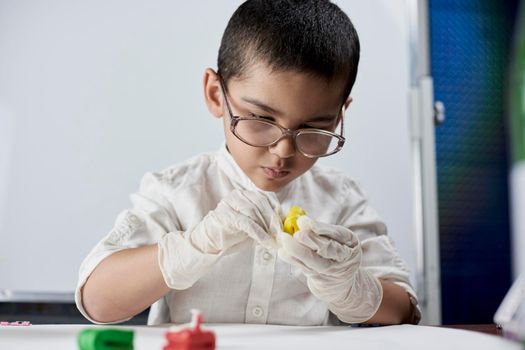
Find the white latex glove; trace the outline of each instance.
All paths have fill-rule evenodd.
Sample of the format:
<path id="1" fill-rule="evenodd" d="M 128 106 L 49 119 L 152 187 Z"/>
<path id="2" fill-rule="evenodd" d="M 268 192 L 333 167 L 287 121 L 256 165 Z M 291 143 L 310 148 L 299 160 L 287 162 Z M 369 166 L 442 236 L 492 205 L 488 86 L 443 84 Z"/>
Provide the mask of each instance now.
<path id="1" fill-rule="evenodd" d="M 209 212 L 200 223 L 184 232 L 171 232 L 163 236 L 158 243 L 158 262 L 166 284 L 173 289 L 186 289 L 190 287 L 208 271 L 223 253 L 229 248 L 249 238 L 269 249 L 276 249 L 276 236 L 281 229 L 280 209 L 276 199 L 267 194 L 251 191 L 234 190 L 218 204 L 217 208 Z"/>
<path id="2" fill-rule="evenodd" d="M 297 221 L 299 229 L 292 237 L 283 231 L 279 235 L 279 240 L 281 244 L 278 254 L 285 261 L 302 269 L 307 279 L 308 287 L 315 296 L 328 303 L 328 307 L 341 321 L 349 323 L 359 323 L 367 321 L 376 313 L 382 300 L 383 290 L 379 280 L 360 267 L 362 251 L 359 240 L 352 231 L 342 226 L 332 225 L 316 222 L 306 216 L 300 216 Z"/>

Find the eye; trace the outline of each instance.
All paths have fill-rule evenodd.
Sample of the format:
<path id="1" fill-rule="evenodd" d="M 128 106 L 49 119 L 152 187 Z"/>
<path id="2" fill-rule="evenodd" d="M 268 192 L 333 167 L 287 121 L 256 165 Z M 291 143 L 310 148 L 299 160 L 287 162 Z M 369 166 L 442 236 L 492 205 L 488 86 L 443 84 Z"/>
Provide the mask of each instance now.
<path id="1" fill-rule="evenodd" d="M 302 124 L 304 125 L 300 125 L 299 128 L 300 129 L 307 129 L 316 128 L 320 128 L 316 126 L 306 125 Z"/>
<path id="2" fill-rule="evenodd" d="M 250 112 L 249 116 L 255 118 L 262 119 L 274 122 L 274 118 L 269 116 L 264 116 L 258 115 L 251 113 Z"/>
<path id="3" fill-rule="evenodd" d="M 327 119 L 316 121 L 314 121 L 306 124 L 302 124 L 298 127 L 301 129 L 314 129 L 329 130 L 333 128 L 334 120 Z"/>
<path id="4" fill-rule="evenodd" d="M 331 123 L 319 123 L 317 124 L 304 124 L 299 126 L 299 129 L 328 129 L 331 127 Z"/>

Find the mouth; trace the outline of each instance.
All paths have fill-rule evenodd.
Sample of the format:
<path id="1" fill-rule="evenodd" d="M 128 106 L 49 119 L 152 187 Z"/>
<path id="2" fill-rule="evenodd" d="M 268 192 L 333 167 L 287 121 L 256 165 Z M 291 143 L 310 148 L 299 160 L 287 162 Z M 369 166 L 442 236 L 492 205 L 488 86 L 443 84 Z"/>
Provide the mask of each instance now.
<path id="1" fill-rule="evenodd" d="M 262 167 L 263 171 L 266 175 L 267 176 L 272 179 L 278 179 L 286 177 L 290 172 L 291 171 L 285 170 L 282 168 L 276 168 L 266 167 Z"/>

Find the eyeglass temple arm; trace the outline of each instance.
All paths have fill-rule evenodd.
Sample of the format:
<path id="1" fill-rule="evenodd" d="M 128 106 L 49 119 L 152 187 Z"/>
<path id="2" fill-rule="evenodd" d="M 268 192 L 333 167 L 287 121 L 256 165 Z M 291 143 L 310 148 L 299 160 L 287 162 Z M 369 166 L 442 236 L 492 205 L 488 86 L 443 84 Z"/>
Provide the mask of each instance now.
<path id="1" fill-rule="evenodd" d="M 226 96 L 226 89 L 223 81 L 222 78 L 219 78 L 222 92 L 225 103 L 230 116 L 230 120 L 232 121 L 235 119 L 233 115 L 233 113 L 230 106 Z"/>
<path id="2" fill-rule="evenodd" d="M 344 123 L 345 109 L 345 105 L 343 104 L 341 108 L 341 132 L 340 134 L 343 138 L 344 136 Z"/>

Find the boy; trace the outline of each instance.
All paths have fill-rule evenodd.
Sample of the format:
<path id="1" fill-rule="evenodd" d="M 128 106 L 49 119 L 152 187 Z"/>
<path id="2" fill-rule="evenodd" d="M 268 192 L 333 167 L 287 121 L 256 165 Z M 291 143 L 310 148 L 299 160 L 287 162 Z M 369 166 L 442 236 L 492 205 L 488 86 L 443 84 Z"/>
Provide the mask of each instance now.
<path id="1" fill-rule="evenodd" d="M 317 325 L 361 322 L 388 324 L 418 321 L 418 311 L 407 268 L 386 234 L 386 229 L 353 181 L 339 172 L 313 165 L 317 159 L 338 152 L 344 144 L 343 127 L 345 110 L 351 103 L 350 92 L 355 81 L 359 58 L 359 41 L 352 23 L 338 7 L 328 1 L 250 0 L 240 6 L 229 21 L 220 46 L 217 72 L 207 68 L 204 75 L 204 93 L 208 109 L 215 117 L 223 118 L 226 143 L 217 153 L 204 154 L 158 173 L 145 174 L 138 193 L 132 196 L 133 208 L 118 216 L 114 229 L 93 249 L 81 266 L 76 301 L 81 312 L 93 322 L 108 323 L 126 320 L 151 305 L 149 324 L 188 322 L 190 307 L 202 310 L 208 322 L 264 323 L 299 325 Z M 282 232 L 283 211 L 296 204 L 302 206 L 309 215 L 298 219 L 299 230 L 293 237 Z"/>

